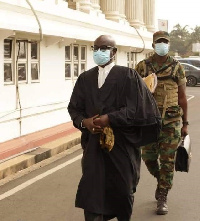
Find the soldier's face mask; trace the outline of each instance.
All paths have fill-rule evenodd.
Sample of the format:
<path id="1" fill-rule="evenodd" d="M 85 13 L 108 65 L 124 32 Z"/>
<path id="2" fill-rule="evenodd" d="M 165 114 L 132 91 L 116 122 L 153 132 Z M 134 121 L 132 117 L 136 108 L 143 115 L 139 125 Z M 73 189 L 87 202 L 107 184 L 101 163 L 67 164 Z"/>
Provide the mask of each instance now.
<path id="1" fill-rule="evenodd" d="M 154 51 L 155 49 L 156 54 L 158 54 L 160 56 L 166 56 L 164 55 L 168 54 L 169 50 L 169 44 L 167 43 L 160 42 L 162 43 L 156 43 L 155 46 Z"/>

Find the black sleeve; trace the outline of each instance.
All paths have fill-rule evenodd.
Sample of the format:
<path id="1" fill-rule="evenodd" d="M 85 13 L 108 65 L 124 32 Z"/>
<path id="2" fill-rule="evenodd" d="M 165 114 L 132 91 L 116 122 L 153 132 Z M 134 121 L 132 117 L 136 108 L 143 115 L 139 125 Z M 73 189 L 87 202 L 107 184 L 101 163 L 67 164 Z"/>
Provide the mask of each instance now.
<path id="1" fill-rule="evenodd" d="M 122 90 L 121 97 L 119 102 L 120 106 L 119 110 L 108 114 L 111 126 L 114 129 L 120 132 L 125 138 L 138 146 L 142 146 L 153 142 L 157 142 L 160 132 L 162 123 L 159 111 L 157 107 L 156 102 L 153 96 L 142 79 L 137 72 L 130 69 L 124 82 L 124 90 Z"/>
<path id="2" fill-rule="evenodd" d="M 74 127 L 79 128 L 77 129 L 83 130 L 83 128 L 81 128 L 81 122 L 85 117 L 85 106 L 84 89 L 84 74 L 81 74 L 78 78 L 74 87 L 70 100 L 68 107 L 68 111 L 70 115 L 73 122 Z"/>
<path id="3" fill-rule="evenodd" d="M 136 71 L 132 69 L 128 69 L 127 75 L 124 82 L 123 90 L 120 97 L 120 109 L 114 112 L 108 114 L 109 119 L 112 127 L 131 126 L 143 126 L 157 124 L 158 119 L 160 119 L 160 115 L 155 101 L 151 93 L 142 79 Z"/>

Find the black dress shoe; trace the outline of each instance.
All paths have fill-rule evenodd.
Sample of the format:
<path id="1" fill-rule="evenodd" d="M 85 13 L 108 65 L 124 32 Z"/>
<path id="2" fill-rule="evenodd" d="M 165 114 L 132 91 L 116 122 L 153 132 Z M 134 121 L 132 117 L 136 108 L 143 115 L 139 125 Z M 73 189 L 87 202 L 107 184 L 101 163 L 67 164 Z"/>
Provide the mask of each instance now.
<path id="1" fill-rule="evenodd" d="M 85 220 L 86 221 L 107 221 L 105 220 L 104 220 L 103 215 L 92 213 L 84 210 Z"/>

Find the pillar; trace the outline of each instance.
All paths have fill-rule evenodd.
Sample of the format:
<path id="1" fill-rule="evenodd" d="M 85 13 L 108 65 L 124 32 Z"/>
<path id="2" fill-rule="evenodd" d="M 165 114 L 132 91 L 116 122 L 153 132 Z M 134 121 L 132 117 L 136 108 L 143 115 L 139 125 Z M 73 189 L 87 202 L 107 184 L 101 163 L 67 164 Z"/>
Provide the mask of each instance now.
<path id="1" fill-rule="evenodd" d="M 121 0 L 120 3 L 119 10 L 120 16 L 124 21 L 126 19 L 125 12 L 125 0 Z"/>
<path id="2" fill-rule="evenodd" d="M 105 16 L 106 19 L 118 22 L 121 20 L 120 11 L 120 2 L 123 0 L 100 0 L 100 4 L 102 12 L 106 15 Z"/>
<path id="3" fill-rule="evenodd" d="M 76 9 L 83 12 L 90 13 L 90 11 L 94 10 L 93 9 L 92 4 L 90 0 L 74 0 L 75 3 L 76 1 Z"/>
<path id="4" fill-rule="evenodd" d="M 143 0 L 126 0 L 125 8 L 125 12 L 127 19 L 131 26 L 134 26 L 136 28 L 141 28 L 139 27 L 144 26 L 143 17 Z"/>
<path id="5" fill-rule="evenodd" d="M 98 13 L 102 13 L 102 11 L 100 9 L 100 0 L 91 0 L 91 3 L 94 10 Z"/>
<path id="6" fill-rule="evenodd" d="M 154 32 L 155 30 L 155 0 L 144 0 L 144 22 L 146 27 L 148 31 Z"/>

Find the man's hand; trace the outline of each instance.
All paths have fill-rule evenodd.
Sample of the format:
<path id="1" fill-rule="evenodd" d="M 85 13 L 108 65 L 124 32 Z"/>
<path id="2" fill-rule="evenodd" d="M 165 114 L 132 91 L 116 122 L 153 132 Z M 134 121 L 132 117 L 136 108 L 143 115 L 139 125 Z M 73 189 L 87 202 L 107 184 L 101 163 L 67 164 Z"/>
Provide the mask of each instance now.
<path id="1" fill-rule="evenodd" d="M 102 115 L 94 119 L 94 124 L 100 126 L 101 128 L 105 127 L 109 125 L 109 119 L 107 114 L 103 115 Z"/>
<path id="2" fill-rule="evenodd" d="M 103 130 L 104 129 L 100 126 L 95 124 L 94 121 L 98 116 L 99 118 L 99 115 L 96 115 L 90 118 L 84 119 L 82 123 L 84 127 L 85 127 L 93 134 L 101 133 Z"/>
<path id="3" fill-rule="evenodd" d="M 183 125 L 183 127 L 181 129 L 181 136 L 184 137 L 187 135 L 188 135 L 187 125 Z"/>

